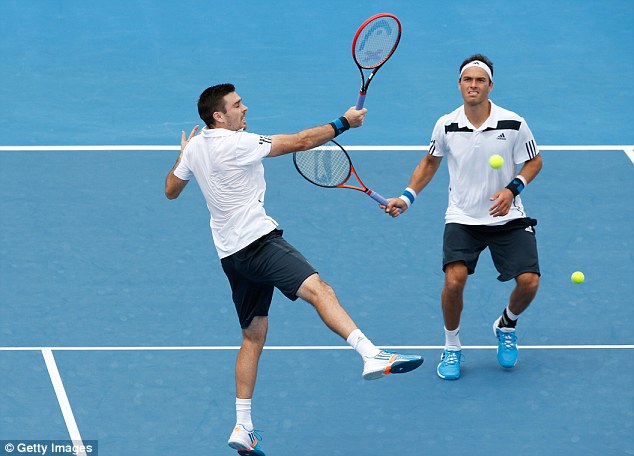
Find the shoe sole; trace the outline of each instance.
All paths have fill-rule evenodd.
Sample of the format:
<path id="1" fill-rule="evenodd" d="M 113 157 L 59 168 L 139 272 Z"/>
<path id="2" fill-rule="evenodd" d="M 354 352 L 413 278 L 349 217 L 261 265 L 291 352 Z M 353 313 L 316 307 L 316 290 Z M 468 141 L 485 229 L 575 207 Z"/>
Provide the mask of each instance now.
<path id="1" fill-rule="evenodd" d="M 244 456 L 266 456 L 262 451 L 254 449 L 246 449 L 249 447 L 240 442 L 234 441 L 232 442 L 228 442 L 229 447 L 237 451 L 239 455 Z"/>
<path id="2" fill-rule="evenodd" d="M 394 362 L 391 366 L 388 366 L 385 370 L 367 373 L 362 376 L 366 380 L 375 380 L 381 378 L 386 375 L 393 374 L 400 374 L 409 372 L 417 368 L 423 364 L 424 360 L 422 357 L 420 359 Z"/>
<path id="3" fill-rule="evenodd" d="M 510 369 L 514 368 L 517 364 L 517 358 L 513 365 L 504 365 L 498 358 L 498 362 L 500 365 L 502 367 L 506 369 Z"/>
<path id="4" fill-rule="evenodd" d="M 237 451 L 239 455 L 244 456 L 266 456 L 261 450 L 253 449 L 248 449 L 248 445 L 246 445 L 242 442 L 235 441 L 231 441 L 227 443 L 229 447 Z"/>
<path id="5" fill-rule="evenodd" d="M 457 376 L 445 376 L 441 374 L 437 367 L 437 374 L 441 379 L 448 380 L 456 380 L 460 378 L 460 374 L 459 372 Z"/>

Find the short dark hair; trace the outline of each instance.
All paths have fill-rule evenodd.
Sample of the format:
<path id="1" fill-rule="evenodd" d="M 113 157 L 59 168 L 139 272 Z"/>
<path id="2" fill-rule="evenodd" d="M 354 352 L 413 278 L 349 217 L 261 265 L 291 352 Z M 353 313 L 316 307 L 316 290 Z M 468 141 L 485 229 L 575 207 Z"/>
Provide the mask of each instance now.
<path id="1" fill-rule="evenodd" d="M 481 54 L 475 54 L 465 59 L 460 66 L 459 71 L 459 73 L 461 73 L 463 68 L 468 64 L 474 61 L 478 60 L 484 63 L 489 67 L 491 71 L 491 75 L 493 75 L 493 63 L 485 56 Z"/>
<path id="2" fill-rule="evenodd" d="M 198 112 L 200 117 L 208 127 L 212 128 L 214 124 L 213 113 L 218 112 L 226 113 L 224 98 L 229 93 L 235 92 L 235 85 L 228 83 L 223 84 L 219 84 L 205 89 L 200 96 L 198 102 Z"/>

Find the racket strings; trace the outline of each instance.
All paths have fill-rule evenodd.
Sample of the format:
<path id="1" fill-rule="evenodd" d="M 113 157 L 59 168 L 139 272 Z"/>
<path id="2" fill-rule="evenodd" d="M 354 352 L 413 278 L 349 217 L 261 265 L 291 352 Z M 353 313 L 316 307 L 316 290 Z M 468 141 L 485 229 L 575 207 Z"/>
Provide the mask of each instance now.
<path id="1" fill-rule="evenodd" d="M 361 31 L 356 41 L 355 48 L 355 57 L 360 66 L 367 69 L 378 67 L 388 59 L 399 39 L 399 26 L 397 20 L 391 17 L 380 17 L 367 24 Z"/>
<path id="2" fill-rule="evenodd" d="M 340 150 L 318 148 L 307 151 L 296 153 L 294 157 L 296 167 L 305 178 L 315 184 L 326 187 L 335 187 L 347 180 L 351 171 L 350 161 L 346 153 Z"/>

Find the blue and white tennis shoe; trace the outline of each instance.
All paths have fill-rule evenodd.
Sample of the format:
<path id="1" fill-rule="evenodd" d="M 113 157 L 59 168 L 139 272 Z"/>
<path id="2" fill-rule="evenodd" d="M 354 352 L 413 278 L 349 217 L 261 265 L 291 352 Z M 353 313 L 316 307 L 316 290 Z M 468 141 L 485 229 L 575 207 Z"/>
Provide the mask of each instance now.
<path id="1" fill-rule="evenodd" d="M 441 360 L 437 367 L 437 375 L 441 378 L 448 380 L 454 380 L 460 378 L 460 364 L 462 360 L 462 350 L 449 350 L 445 349 L 441 356 Z"/>
<path id="2" fill-rule="evenodd" d="M 516 365 L 518 357 L 518 350 L 516 342 L 517 338 L 515 332 L 515 328 L 502 328 L 498 327 L 499 319 L 493 323 L 493 331 L 498 340 L 497 359 L 500 365 L 505 368 L 512 368 Z"/>

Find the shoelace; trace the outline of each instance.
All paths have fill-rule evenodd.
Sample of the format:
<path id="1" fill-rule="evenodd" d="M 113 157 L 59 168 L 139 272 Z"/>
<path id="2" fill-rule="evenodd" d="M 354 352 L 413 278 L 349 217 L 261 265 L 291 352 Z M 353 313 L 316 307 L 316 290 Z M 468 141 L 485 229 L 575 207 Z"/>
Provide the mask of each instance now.
<path id="1" fill-rule="evenodd" d="M 502 342 L 506 349 L 513 349 L 516 342 L 516 336 L 514 332 L 504 332 L 500 331 L 501 342 Z"/>
<path id="2" fill-rule="evenodd" d="M 262 441 L 262 438 L 260 432 L 262 431 L 256 430 L 255 429 L 248 434 L 252 434 L 258 442 Z"/>
<path id="3" fill-rule="evenodd" d="M 458 355 L 458 352 L 452 351 L 446 351 L 442 361 L 446 364 L 451 365 L 457 364 L 461 361 Z"/>

